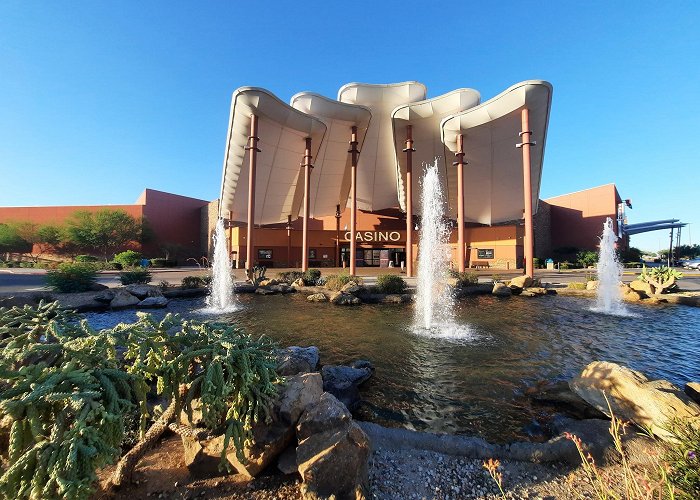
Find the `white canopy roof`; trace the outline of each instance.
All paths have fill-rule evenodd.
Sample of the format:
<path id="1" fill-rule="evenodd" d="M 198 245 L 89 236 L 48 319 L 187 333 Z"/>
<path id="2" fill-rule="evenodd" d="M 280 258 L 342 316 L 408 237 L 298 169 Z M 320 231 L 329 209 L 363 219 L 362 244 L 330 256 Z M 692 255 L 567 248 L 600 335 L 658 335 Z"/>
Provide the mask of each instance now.
<path id="1" fill-rule="evenodd" d="M 502 93 L 478 106 L 444 119 L 440 125 L 442 141 L 445 145 L 445 155 L 452 157 L 456 151 L 456 138 L 459 133 L 463 134 L 465 159 L 469 163 L 465 167 L 464 176 L 465 220 L 485 224 L 489 224 L 522 219 L 524 206 L 523 195 L 522 151 L 515 145 L 521 142 L 519 135 L 521 128 L 521 110 L 527 106 L 529 113 L 529 125 L 532 132 L 531 139 L 537 143 L 531 150 L 531 176 L 533 211 L 536 212 L 552 94 L 552 87 L 547 81 L 531 80 L 514 85 Z M 447 174 L 449 209 L 450 217 L 456 217 L 457 179 L 456 169 L 448 167 Z"/>
<path id="2" fill-rule="evenodd" d="M 318 118 L 327 126 L 327 134 L 316 159 L 315 167 L 310 178 L 310 217 L 335 216 L 337 204 L 344 210 L 349 196 L 350 186 L 350 156 L 348 152 L 352 126 L 357 126 L 358 150 L 362 151 L 366 134 L 372 116 L 370 110 L 364 106 L 342 103 L 314 93 L 302 92 L 292 97 L 290 103 L 292 107 Z M 292 209 L 293 218 L 303 214 L 303 185 L 299 183 Z"/>
<path id="3" fill-rule="evenodd" d="M 248 187 L 249 170 L 247 166 L 250 151 L 245 149 L 250 133 L 251 114 L 258 115 L 258 148 L 262 151 L 257 154 L 255 194 L 255 224 L 266 224 L 284 222 L 292 211 L 293 200 L 300 180 L 301 164 L 305 150 L 305 138 L 312 137 L 312 157 L 316 158 L 326 132 L 326 126 L 321 120 L 292 108 L 264 89 L 244 86 L 233 93 L 224 165 L 220 214 L 224 215 L 231 210 L 231 220 L 247 221 Z"/>

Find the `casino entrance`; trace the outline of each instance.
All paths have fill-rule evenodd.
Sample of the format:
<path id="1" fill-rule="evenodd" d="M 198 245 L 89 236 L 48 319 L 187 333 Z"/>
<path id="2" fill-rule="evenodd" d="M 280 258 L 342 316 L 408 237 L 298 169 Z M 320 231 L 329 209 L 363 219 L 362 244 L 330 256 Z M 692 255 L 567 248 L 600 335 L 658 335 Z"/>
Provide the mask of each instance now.
<path id="1" fill-rule="evenodd" d="M 358 245 L 356 249 L 356 267 L 375 267 L 386 268 L 393 267 L 400 268 L 405 262 L 405 248 L 363 248 Z M 350 249 L 348 244 L 341 247 L 341 266 L 349 267 L 350 257 Z"/>

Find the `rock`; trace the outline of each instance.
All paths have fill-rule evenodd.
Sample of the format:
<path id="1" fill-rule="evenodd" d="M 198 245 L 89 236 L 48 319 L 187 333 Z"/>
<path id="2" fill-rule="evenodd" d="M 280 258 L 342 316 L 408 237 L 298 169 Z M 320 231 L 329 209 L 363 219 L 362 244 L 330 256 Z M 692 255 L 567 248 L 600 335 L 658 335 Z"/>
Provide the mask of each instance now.
<path id="1" fill-rule="evenodd" d="M 287 474 L 293 474 L 298 473 L 296 450 L 296 445 L 290 446 L 281 453 L 278 458 L 277 467 L 282 473 Z"/>
<path id="2" fill-rule="evenodd" d="M 108 304 L 94 300 L 95 294 L 94 292 L 80 292 L 78 293 L 74 293 L 56 294 L 52 300 L 58 300 L 62 309 L 75 310 L 79 312 L 92 311 L 99 311 L 107 309 Z M 14 305 L 35 304 L 34 300 L 22 302 L 20 298 L 15 304 L 10 301 L 4 301 L 3 306 L 10 307 Z"/>
<path id="3" fill-rule="evenodd" d="M 236 284 L 234 287 L 234 292 L 237 293 L 255 293 L 257 287 L 255 285 L 246 283 L 241 283 L 243 284 Z M 200 289 L 204 292 L 204 294 L 208 293 L 208 289 L 202 288 L 204 289 Z"/>
<path id="4" fill-rule="evenodd" d="M 307 408 L 300 418 L 297 425 L 297 437 L 299 441 L 306 439 L 315 434 L 336 430 L 346 427 L 352 419 L 352 417 L 347 407 L 343 404 L 334 396 L 328 392 L 324 392 L 315 404 Z"/>
<path id="5" fill-rule="evenodd" d="M 295 288 L 286 284 L 275 284 L 268 287 L 273 291 L 284 294 L 297 292 Z"/>
<path id="6" fill-rule="evenodd" d="M 590 280 L 586 282 L 586 290 L 597 290 L 598 288 L 598 283 L 600 283 L 596 280 Z"/>
<path id="7" fill-rule="evenodd" d="M 259 286 L 268 287 L 269 287 L 280 284 L 278 283 L 280 282 L 276 279 L 265 279 L 260 282 L 259 281 Z"/>
<path id="8" fill-rule="evenodd" d="M 614 448 L 612 437 L 609 432 L 610 426 L 610 420 L 596 419 L 577 420 L 560 416 L 556 416 L 551 423 L 552 431 L 556 434 L 563 434 L 568 433 L 575 436 L 580 439 L 585 453 L 591 453 L 597 464 L 604 465 L 615 462 L 619 455 Z M 575 458 L 574 454 L 578 455 L 576 449 L 570 450 L 573 460 L 568 460 L 575 463 Z"/>
<path id="9" fill-rule="evenodd" d="M 643 299 L 643 297 L 641 293 L 637 291 L 632 289 L 627 285 L 621 286 L 622 292 L 622 296 L 623 300 L 631 302 L 637 302 Z"/>
<path id="10" fill-rule="evenodd" d="M 186 466 L 193 475 L 201 477 L 209 476 L 217 473 L 220 462 L 221 450 L 223 446 L 224 437 L 222 436 L 204 440 L 199 440 L 194 433 L 190 434 L 182 434 L 180 435 L 183 446 L 183 459 Z"/>
<path id="11" fill-rule="evenodd" d="M 685 384 L 684 390 L 685 394 L 689 396 L 696 403 L 700 404 L 700 383 L 696 382 L 689 382 Z"/>
<path id="12" fill-rule="evenodd" d="M 362 303 L 360 299 L 351 294 L 340 291 L 333 294 L 329 299 L 331 303 L 338 305 L 358 305 Z"/>
<path id="13" fill-rule="evenodd" d="M 167 306 L 169 300 L 163 296 L 150 296 L 152 297 L 147 297 L 138 303 L 136 307 L 145 308 L 158 308 Z"/>
<path id="14" fill-rule="evenodd" d="M 339 430 L 315 434 L 301 441 L 297 449 L 297 459 L 298 469 L 303 481 L 301 491 L 304 499 L 335 498 L 339 500 L 365 498 L 365 487 L 367 480 L 368 459 L 370 452 L 369 441 L 366 435 L 356 423 L 351 421 L 347 426 Z"/>
<path id="15" fill-rule="evenodd" d="M 316 370 L 319 360 L 319 348 L 314 346 L 306 347 L 292 346 L 284 349 L 278 349 L 276 353 L 277 365 L 276 370 L 278 374 L 286 376 L 312 372 Z"/>
<path id="16" fill-rule="evenodd" d="M 323 380 L 323 390 L 331 393 L 347 407 L 351 411 L 355 409 L 359 403 L 359 386 L 371 377 L 372 373 L 372 368 L 366 366 L 355 368 L 348 366 L 327 365 L 322 368 L 321 373 Z"/>
<path id="17" fill-rule="evenodd" d="M 296 288 L 300 288 L 305 286 L 305 284 L 302 278 L 298 278 L 290 285 Z"/>
<path id="18" fill-rule="evenodd" d="M 97 292 L 109 289 L 110 288 L 106 285 L 98 283 L 94 283 L 90 285 L 89 290 L 95 292 Z"/>
<path id="19" fill-rule="evenodd" d="M 388 294 L 381 298 L 381 303 L 390 304 L 400 304 L 409 302 L 412 300 L 412 296 L 409 294 Z"/>
<path id="20" fill-rule="evenodd" d="M 363 288 L 354 281 L 350 281 L 342 287 L 340 291 L 347 294 L 354 294 L 360 292 Z"/>
<path id="21" fill-rule="evenodd" d="M 255 294 L 264 295 L 272 295 L 278 293 L 270 289 L 261 287 L 257 287 L 255 291 Z"/>
<path id="22" fill-rule="evenodd" d="M 191 401 L 192 414 L 191 419 L 185 410 L 181 410 L 180 418 L 180 422 L 184 425 L 191 427 L 197 427 L 204 424 L 202 413 L 202 409 L 201 399 L 196 398 Z"/>
<path id="23" fill-rule="evenodd" d="M 555 405 L 564 409 L 566 413 L 582 419 L 601 419 L 605 418 L 605 414 L 590 405 L 571 389 L 568 382 L 563 381 L 561 382 L 549 382 L 541 383 L 536 386 L 528 388 L 525 393 L 534 400 L 542 403 Z"/>
<path id="24" fill-rule="evenodd" d="M 374 372 L 375 368 L 371 361 L 362 359 L 358 359 L 358 360 L 353 361 L 350 365 L 351 368 L 360 369 L 368 369 Z"/>
<path id="25" fill-rule="evenodd" d="M 532 296 L 540 296 L 547 295 L 548 292 L 546 288 L 542 287 L 528 287 L 523 290 L 523 292 L 528 292 L 532 294 L 534 295 Z"/>
<path id="26" fill-rule="evenodd" d="M 246 441 L 243 451 L 243 460 L 239 459 L 234 446 L 230 445 L 226 452 L 227 459 L 238 472 L 249 477 L 254 477 L 275 460 L 292 441 L 294 437 L 294 427 L 287 422 L 277 420 L 269 424 L 259 422 L 253 425 L 252 434 L 252 440 Z"/>
<path id="27" fill-rule="evenodd" d="M 649 428 L 656 435 L 665 440 L 671 440 L 672 436 L 667 430 L 674 419 L 689 419 L 700 427 L 700 406 L 669 382 L 664 380 L 650 381 L 642 374 L 614 363 L 597 361 L 589 364 L 578 377 L 574 378 L 570 383 L 572 390 L 593 406 L 607 415 L 611 415 L 605 397 L 606 395 L 614 415 L 624 420 L 629 420 L 642 428 Z"/>
<path id="28" fill-rule="evenodd" d="M 629 283 L 629 287 L 633 290 L 637 292 L 644 297 L 650 297 L 654 295 L 653 291 L 650 284 L 640 280 L 635 280 Z"/>
<path id="29" fill-rule="evenodd" d="M 288 377 L 279 397 L 279 412 L 282 418 L 292 425 L 296 425 L 299 418 L 306 408 L 318 401 L 323 391 L 323 380 L 320 373 L 316 372 L 296 375 Z"/>
<path id="30" fill-rule="evenodd" d="M 509 286 L 522 289 L 529 287 L 533 285 L 533 281 L 531 277 L 526 275 L 521 275 L 523 276 L 518 276 L 510 280 Z"/>
<path id="31" fill-rule="evenodd" d="M 124 308 L 133 306 L 139 303 L 141 300 L 124 289 L 116 289 L 114 297 L 110 303 L 110 308 L 115 309 Z"/>
<path id="32" fill-rule="evenodd" d="M 322 293 L 317 293 L 307 296 L 307 300 L 311 302 L 327 302 L 328 300 L 326 296 Z"/>
<path id="33" fill-rule="evenodd" d="M 103 303 L 108 304 L 112 301 L 115 295 L 113 291 L 108 289 L 96 294 L 93 298 L 95 301 Z"/>
<path id="34" fill-rule="evenodd" d="M 494 284 L 491 294 L 502 297 L 511 296 L 512 292 L 511 288 L 502 283 L 499 282 Z"/>
<path id="35" fill-rule="evenodd" d="M 157 286 L 145 284 L 132 284 L 126 286 L 125 289 L 131 294 L 137 297 L 142 300 L 148 297 L 158 297 L 163 296 L 161 289 Z"/>

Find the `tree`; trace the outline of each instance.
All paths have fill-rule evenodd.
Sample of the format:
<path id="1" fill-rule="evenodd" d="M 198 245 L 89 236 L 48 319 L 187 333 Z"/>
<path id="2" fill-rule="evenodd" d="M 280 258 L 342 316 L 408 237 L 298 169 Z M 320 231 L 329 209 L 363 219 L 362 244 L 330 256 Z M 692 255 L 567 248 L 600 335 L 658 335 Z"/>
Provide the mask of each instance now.
<path id="1" fill-rule="evenodd" d="M 677 254 L 681 258 L 692 259 L 697 258 L 700 254 L 700 245 L 695 244 L 693 245 L 679 245 L 676 249 Z"/>
<path id="2" fill-rule="evenodd" d="M 30 249 L 30 244 L 21 237 L 15 224 L 0 223 L 0 252 L 5 253 L 15 252 L 19 253 L 23 253 Z"/>
<path id="3" fill-rule="evenodd" d="M 107 262 L 109 255 L 115 251 L 126 247 L 129 243 L 140 242 L 143 234 L 144 221 L 133 217 L 123 210 L 103 209 L 95 212 L 85 211 L 78 211 L 73 213 L 66 223 L 66 230 L 67 240 L 80 248 L 87 250 L 93 250 L 100 253 Z"/>
<path id="4" fill-rule="evenodd" d="M 28 253 L 34 262 L 37 262 L 40 256 L 61 243 L 62 237 L 62 231 L 60 227 L 54 224 L 47 224 L 41 225 L 37 223 L 27 221 L 14 224 L 18 234 L 27 244 L 27 249 L 24 253 Z"/>

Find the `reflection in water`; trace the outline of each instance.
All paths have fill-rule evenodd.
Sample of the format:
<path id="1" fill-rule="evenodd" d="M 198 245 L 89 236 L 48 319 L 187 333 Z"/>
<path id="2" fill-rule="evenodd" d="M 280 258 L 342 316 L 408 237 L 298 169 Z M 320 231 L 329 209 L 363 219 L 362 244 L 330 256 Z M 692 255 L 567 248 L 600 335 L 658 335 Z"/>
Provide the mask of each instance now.
<path id="1" fill-rule="evenodd" d="M 567 379 L 593 360 L 603 360 L 622 363 L 653 378 L 664 378 L 678 385 L 700 376 L 700 342 L 696 338 L 696 325 L 700 323 L 700 308 L 679 306 L 654 307 L 639 305 L 628 305 L 634 317 L 603 315 L 590 311 L 590 300 L 571 297 L 514 298 L 504 301 L 488 296 L 473 297 L 457 303 L 454 313 L 456 323 L 469 326 L 474 338 L 463 342 L 409 334 L 412 318 L 405 306 L 364 305 L 357 308 L 347 308 L 326 304 L 308 304 L 303 293 L 290 296 L 240 296 L 243 310 L 214 317 L 195 313 L 203 304 L 203 300 L 173 300 L 166 310 L 153 311 L 159 317 L 170 311 L 201 319 L 214 319 L 234 322 L 254 334 L 267 334 L 283 345 L 319 346 L 322 364 L 348 363 L 359 358 L 370 359 L 376 367 L 375 376 L 362 388 L 361 395 L 366 402 L 359 411 L 359 417 L 386 425 L 403 426 L 434 432 L 478 434 L 497 442 L 524 436 L 524 429 L 537 414 L 522 394 L 526 387 L 542 380 Z M 86 315 L 94 327 L 107 327 L 122 321 L 136 321 L 135 311 L 92 313 Z"/>

